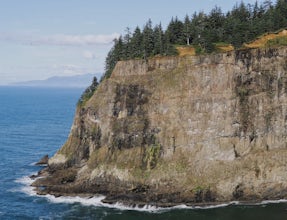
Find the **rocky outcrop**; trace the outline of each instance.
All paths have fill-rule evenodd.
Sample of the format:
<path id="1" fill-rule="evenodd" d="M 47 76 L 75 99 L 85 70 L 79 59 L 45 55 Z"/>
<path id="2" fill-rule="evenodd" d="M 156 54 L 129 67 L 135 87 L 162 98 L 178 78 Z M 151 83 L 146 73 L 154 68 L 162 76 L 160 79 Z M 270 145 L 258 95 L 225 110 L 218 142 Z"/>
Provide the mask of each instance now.
<path id="1" fill-rule="evenodd" d="M 49 193 L 58 195 L 69 194 L 103 194 L 107 196 L 105 202 L 114 202 L 118 201 L 135 204 L 152 204 L 167 206 L 181 203 L 192 204 L 202 204 L 235 200 L 250 201 L 287 198 L 287 141 L 287 47 L 235 51 L 226 53 L 198 56 L 154 58 L 147 61 L 139 60 L 118 62 L 111 78 L 102 82 L 90 100 L 82 106 L 78 107 L 70 135 L 66 143 L 49 161 L 48 175 L 35 181 L 33 185 L 37 187 L 39 193 Z"/>
<path id="2" fill-rule="evenodd" d="M 49 160 L 49 156 L 47 155 L 43 156 L 35 165 L 47 165 Z"/>

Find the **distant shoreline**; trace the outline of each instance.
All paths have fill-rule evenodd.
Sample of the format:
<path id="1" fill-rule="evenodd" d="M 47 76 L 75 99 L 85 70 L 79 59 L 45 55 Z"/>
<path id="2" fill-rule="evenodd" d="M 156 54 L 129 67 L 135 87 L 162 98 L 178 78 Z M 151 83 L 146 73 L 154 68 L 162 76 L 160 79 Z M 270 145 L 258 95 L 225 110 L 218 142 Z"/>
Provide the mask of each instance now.
<path id="1" fill-rule="evenodd" d="M 5 85 L 5 86 L 22 87 L 34 87 L 39 88 L 37 87 L 43 88 L 41 87 L 52 88 L 86 88 L 91 84 L 94 77 L 95 77 L 99 78 L 101 74 L 99 73 L 89 73 L 87 74 L 76 75 L 70 76 L 56 76 L 52 77 L 42 80 L 35 80 L 19 82 L 16 82 Z"/>

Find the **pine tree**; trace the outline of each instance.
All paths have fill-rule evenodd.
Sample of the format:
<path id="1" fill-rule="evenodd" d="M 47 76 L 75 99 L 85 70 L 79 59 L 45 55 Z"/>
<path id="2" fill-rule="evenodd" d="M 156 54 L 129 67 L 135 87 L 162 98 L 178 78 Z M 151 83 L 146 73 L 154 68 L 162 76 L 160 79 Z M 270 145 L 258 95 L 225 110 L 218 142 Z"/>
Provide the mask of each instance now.
<path id="1" fill-rule="evenodd" d="M 129 27 L 127 27 L 125 31 L 127 33 L 124 35 L 123 42 L 123 51 L 124 57 L 121 57 L 125 60 L 133 58 L 132 54 L 131 41 L 132 35 L 131 37 L 131 32 Z"/>
<path id="2" fill-rule="evenodd" d="M 208 17 L 207 21 L 207 25 L 206 29 L 209 29 L 210 31 L 210 39 L 213 43 L 222 41 L 224 33 L 224 29 L 223 28 L 225 20 L 225 17 L 221 9 L 222 8 L 216 7 L 212 9 Z"/>
<path id="3" fill-rule="evenodd" d="M 154 34 L 154 38 L 153 36 L 154 40 L 154 55 L 163 55 L 164 53 L 164 35 L 161 24 L 157 25 L 156 25 L 153 32 Z"/>
<path id="4" fill-rule="evenodd" d="M 184 25 L 182 21 L 180 21 L 176 16 L 175 20 L 173 17 L 171 20 L 167 28 L 166 33 L 171 44 L 181 44 L 181 45 L 185 44 L 184 29 Z"/>
<path id="5" fill-rule="evenodd" d="M 232 44 L 237 48 L 241 47 L 243 43 L 244 42 L 248 42 L 250 39 L 249 35 L 249 31 L 251 31 L 249 27 L 250 18 L 251 16 L 249 11 L 246 6 L 242 1 L 239 5 L 237 3 L 236 5 L 228 16 L 227 19 L 227 23 L 228 25 L 225 24 L 225 30 L 230 27 L 230 34 L 229 39 L 231 44 Z"/>
<path id="6" fill-rule="evenodd" d="M 275 9 L 274 18 L 276 22 L 275 23 L 275 30 L 279 29 L 283 27 L 287 27 L 287 0 L 277 0 L 277 2 L 275 6 Z"/>
<path id="7" fill-rule="evenodd" d="M 186 15 L 184 21 L 183 31 L 183 35 L 186 40 L 186 45 L 190 45 L 191 37 L 191 22 L 188 15 Z"/>
<path id="8" fill-rule="evenodd" d="M 139 27 L 137 26 L 134 31 L 133 35 L 131 39 L 131 53 L 133 58 L 143 58 L 143 53 L 144 55 L 143 48 L 143 36 Z"/>
<path id="9" fill-rule="evenodd" d="M 143 43 L 144 59 L 146 59 L 151 56 L 153 55 L 154 46 L 154 42 L 153 35 L 154 37 L 152 26 L 152 22 L 150 18 L 144 27 L 143 32 Z"/>
<path id="10" fill-rule="evenodd" d="M 79 100 L 78 103 L 80 105 L 86 101 L 90 99 L 96 90 L 99 84 L 97 80 L 97 77 L 94 77 L 91 85 L 84 91 Z"/>
<path id="11" fill-rule="evenodd" d="M 108 53 L 108 54 L 105 61 L 105 73 L 101 79 L 101 81 L 105 78 L 109 78 L 112 73 L 113 70 L 115 66 L 118 61 L 123 59 L 123 45 L 122 38 L 120 35 L 119 39 L 115 39 L 114 41 L 114 45 Z"/>

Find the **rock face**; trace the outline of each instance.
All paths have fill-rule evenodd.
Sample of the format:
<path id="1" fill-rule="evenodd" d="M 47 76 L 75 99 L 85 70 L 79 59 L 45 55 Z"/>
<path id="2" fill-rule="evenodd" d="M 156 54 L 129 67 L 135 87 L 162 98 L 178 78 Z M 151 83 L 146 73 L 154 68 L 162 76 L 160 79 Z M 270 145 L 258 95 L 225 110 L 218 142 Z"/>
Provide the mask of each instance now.
<path id="1" fill-rule="evenodd" d="M 49 160 L 49 156 L 47 155 L 43 156 L 36 164 L 37 165 L 47 165 Z"/>
<path id="2" fill-rule="evenodd" d="M 66 143 L 49 161 L 49 175 L 36 181 L 33 185 L 38 187 L 38 193 L 49 193 L 58 195 L 87 193 L 92 194 L 100 193 L 106 195 L 106 202 L 120 201 L 130 204 L 154 204 L 166 206 L 182 203 L 191 204 L 197 203 L 224 202 L 233 200 L 248 201 L 287 198 L 287 48 L 269 48 L 265 49 L 243 50 L 204 56 L 197 56 L 154 58 L 147 61 L 139 60 L 118 62 L 110 79 L 103 81 L 91 99 L 84 105 L 78 107 L 70 135 Z"/>

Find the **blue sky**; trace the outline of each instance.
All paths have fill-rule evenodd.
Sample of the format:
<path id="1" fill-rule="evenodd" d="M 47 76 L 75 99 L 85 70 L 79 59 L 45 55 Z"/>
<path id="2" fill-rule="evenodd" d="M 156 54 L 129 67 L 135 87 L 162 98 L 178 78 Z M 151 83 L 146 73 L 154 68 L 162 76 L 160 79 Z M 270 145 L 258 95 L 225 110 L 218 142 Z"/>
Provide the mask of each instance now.
<path id="1" fill-rule="evenodd" d="M 99 73 L 104 71 L 104 61 L 107 53 L 112 45 L 112 40 L 120 34 L 124 34 L 124 30 L 129 27 L 133 30 L 138 24 L 141 28 L 150 17 L 154 24 L 162 23 L 165 28 L 171 18 L 177 16 L 182 19 L 186 14 L 190 15 L 201 10 L 208 12 L 216 5 L 221 7 L 224 11 L 229 10 L 239 1 L 221 0 L 177 0 L 173 1 L 159 0 L 143 0 L 139 1 L 131 0 L 106 0 L 102 1 L 92 0 L 0 0 L 0 85 L 8 84 L 13 82 L 40 79 L 45 79 L 52 76 L 64 76 L 89 73 Z M 256 0 L 244 0 L 244 2 L 253 4 Z"/>

